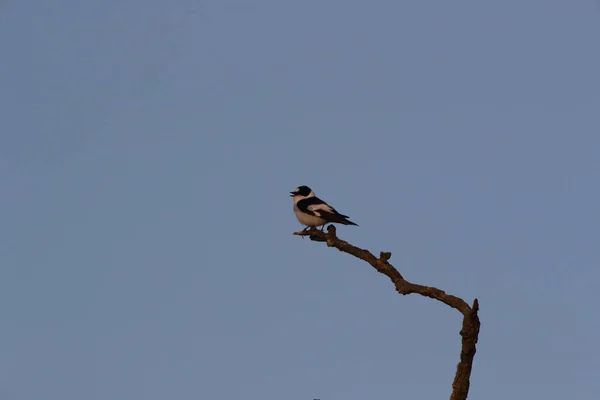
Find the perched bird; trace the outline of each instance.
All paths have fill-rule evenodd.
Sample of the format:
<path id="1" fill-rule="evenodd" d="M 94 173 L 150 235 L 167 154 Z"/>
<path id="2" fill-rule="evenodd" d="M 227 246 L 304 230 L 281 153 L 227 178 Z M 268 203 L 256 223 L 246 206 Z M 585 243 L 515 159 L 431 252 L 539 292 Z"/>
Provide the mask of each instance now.
<path id="1" fill-rule="evenodd" d="M 322 200 L 315 196 L 314 192 L 308 186 L 301 186 L 289 193 L 293 197 L 294 209 L 297 218 L 300 223 L 307 226 L 304 230 L 322 225 L 322 231 L 326 223 L 339 223 L 345 225 L 358 225 L 352 221 L 348 220 L 348 216 L 338 213 L 335 209 Z"/>

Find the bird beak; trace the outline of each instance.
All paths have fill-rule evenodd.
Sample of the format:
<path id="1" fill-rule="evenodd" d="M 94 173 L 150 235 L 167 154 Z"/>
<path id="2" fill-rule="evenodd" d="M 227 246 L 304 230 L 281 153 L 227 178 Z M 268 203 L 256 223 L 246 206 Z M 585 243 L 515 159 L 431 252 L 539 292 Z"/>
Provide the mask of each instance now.
<path id="1" fill-rule="evenodd" d="M 296 196 L 294 195 L 297 193 L 293 192 L 290 192 L 290 197 Z"/>

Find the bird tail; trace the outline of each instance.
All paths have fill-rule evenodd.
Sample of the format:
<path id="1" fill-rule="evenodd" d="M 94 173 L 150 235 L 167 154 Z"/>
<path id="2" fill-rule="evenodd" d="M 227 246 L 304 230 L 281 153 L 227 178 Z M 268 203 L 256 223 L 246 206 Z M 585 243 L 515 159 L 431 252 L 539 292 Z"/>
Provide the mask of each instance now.
<path id="1" fill-rule="evenodd" d="M 321 213 L 321 216 L 325 218 L 328 222 L 333 223 L 337 223 L 345 225 L 351 225 L 358 226 L 357 224 L 353 222 L 348 219 L 349 217 L 345 215 L 336 212 L 334 213 L 325 213 L 319 209 L 319 213 Z"/>

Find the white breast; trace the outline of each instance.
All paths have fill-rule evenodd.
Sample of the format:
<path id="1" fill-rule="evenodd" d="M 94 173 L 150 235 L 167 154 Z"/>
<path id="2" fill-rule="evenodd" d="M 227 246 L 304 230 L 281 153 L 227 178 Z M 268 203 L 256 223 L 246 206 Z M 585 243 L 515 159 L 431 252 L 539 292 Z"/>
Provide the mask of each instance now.
<path id="1" fill-rule="evenodd" d="M 295 204 L 294 206 L 294 211 L 299 222 L 304 225 L 312 227 L 322 226 L 328 222 L 324 219 L 318 217 L 301 212 Z"/>

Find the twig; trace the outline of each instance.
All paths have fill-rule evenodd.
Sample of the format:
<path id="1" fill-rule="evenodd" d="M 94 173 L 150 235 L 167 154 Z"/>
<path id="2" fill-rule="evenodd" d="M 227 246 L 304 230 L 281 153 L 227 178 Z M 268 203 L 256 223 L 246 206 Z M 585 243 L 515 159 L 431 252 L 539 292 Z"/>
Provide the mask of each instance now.
<path id="1" fill-rule="evenodd" d="M 326 232 L 315 229 L 304 231 L 294 232 L 294 235 L 303 236 L 308 236 L 311 240 L 319 242 L 326 242 L 328 247 L 332 247 L 365 261 L 379 272 L 387 276 L 395 286 L 399 294 L 406 295 L 416 293 L 439 301 L 459 311 L 463 316 L 463 322 L 461 331 L 462 343 L 460 357 L 452 387 L 453 388 L 450 400 L 466 400 L 468 394 L 473 361 L 476 352 L 476 348 L 480 327 L 480 322 L 478 316 L 479 304 L 476 298 L 471 306 L 461 298 L 446 293 L 438 288 L 411 283 L 405 279 L 398 270 L 389 263 L 391 252 L 381 252 L 378 258 L 369 251 L 355 246 L 337 237 L 335 226 L 330 225 Z"/>

